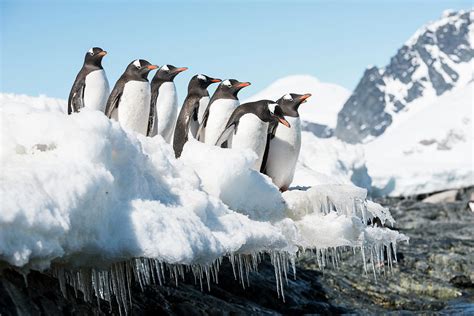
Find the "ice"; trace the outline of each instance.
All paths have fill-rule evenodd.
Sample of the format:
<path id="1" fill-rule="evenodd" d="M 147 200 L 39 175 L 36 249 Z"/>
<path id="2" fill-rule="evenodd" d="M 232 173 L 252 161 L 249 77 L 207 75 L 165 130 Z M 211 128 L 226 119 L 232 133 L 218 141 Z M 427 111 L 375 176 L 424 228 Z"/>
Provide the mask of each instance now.
<path id="1" fill-rule="evenodd" d="M 388 210 L 366 200 L 367 191 L 347 183 L 334 183 L 329 175 L 318 177 L 320 184 L 306 189 L 295 189 L 281 194 L 269 178 L 251 169 L 256 156 L 253 152 L 218 148 L 191 140 L 185 146 L 182 157 L 176 161 L 171 147 L 160 137 L 149 138 L 125 130 L 116 122 L 110 121 L 102 113 L 86 109 L 73 115 L 65 115 L 65 102 L 53 99 L 0 94 L 2 122 L 2 175 L 0 179 L 1 208 L 0 217 L 0 260 L 26 271 L 30 269 L 48 270 L 59 279 L 62 292 L 67 295 L 67 285 L 72 286 L 76 293 L 82 292 L 86 300 L 104 300 L 110 303 L 117 302 L 121 313 L 127 313 L 131 299 L 130 286 L 132 281 L 138 282 L 143 289 L 150 284 L 177 283 L 188 273 L 192 273 L 196 281 L 203 289 L 218 281 L 219 267 L 223 260 L 230 260 L 239 283 L 248 287 L 248 273 L 256 271 L 263 256 L 269 256 L 275 270 L 277 294 L 284 300 L 284 286 L 290 269 L 294 271 L 296 256 L 305 249 L 316 251 L 315 259 L 325 266 L 329 257 L 337 267 L 337 257 L 331 256 L 344 248 L 360 249 L 374 269 L 384 260 L 380 252 L 407 238 L 387 228 L 367 226 L 368 220 L 376 216 L 389 225 L 393 220 Z"/>

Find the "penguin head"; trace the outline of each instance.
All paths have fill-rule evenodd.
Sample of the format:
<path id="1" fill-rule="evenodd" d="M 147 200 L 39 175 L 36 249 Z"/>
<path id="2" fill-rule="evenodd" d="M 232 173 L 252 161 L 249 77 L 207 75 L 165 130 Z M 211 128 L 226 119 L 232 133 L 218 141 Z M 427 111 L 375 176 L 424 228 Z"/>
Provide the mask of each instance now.
<path id="1" fill-rule="evenodd" d="M 102 68 L 101 62 L 103 58 L 107 53 L 107 52 L 98 47 L 94 47 L 90 49 L 89 49 L 85 56 L 84 61 L 84 65 L 88 66 L 92 66 Z"/>
<path id="2" fill-rule="evenodd" d="M 312 94 L 302 94 L 304 95 L 299 94 L 289 93 L 280 98 L 277 102 L 278 103 L 279 111 L 280 111 L 286 116 L 298 117 L 299 116 L 298 111 L 298 109 L 301 104 L 306 102 L 307 100 L 311 95 Z"/>
<path id="3" fill-rule="evenodd" d="M 161 66 L 156 73 L 153 79 L 158 79 L 162 81 L 169 81 L 169 82 L 173 81 L 176 76 L 180 73 L 187 70 L 189 68 L 185 67 L 182 67 L 178 68 L 172 65 L 166 65 L 168 64 Z"/>
<path id="4" fill-rule="evenodd" d="M 232 96 L 237 99 L 237 95 L 239 91 L 243 88 L 251 85 L 251 83 L 249 82 L 239 82 L 238 80 L 232 79 L 227 79 L 223 81 L 220 84 L 217 89 L 222 95 L 228 95 Z"/>
<path id="5" fill-rule="evenodd" d="M 147 76 L 150 71 L 158 68 L 158 66 L 154 65 L 153 65 L 147 61 L 142 59 L 136 59 L 129 64 L 125 72 L 127 76 L 128 76 L 130 80 L 136 80 L 143 81 L 143 80 L 147 81 Z"/>
<path id="6" fill-rule="evenodd" d="M 290 125 L 284 117 L 283 115 L 279 115 L 275 114 L 275 110 L 278 108 L 278 104 L 271 100 L 261 100 L 253 103 L 253 108 L 252 112 L 260 118 L 264 122 L 278 122 L 290 128 Z"/>
<path id="7" fill-rule="evenodd" d="M 223 80 L 217 78 L 213 78 L 203 74 L 200 74 L 193 76 L 190 81 L 188 87 L 188 92 L 193 90 L 196 89 L 204 90 L 208 88 L 212 83 L 217 83 L 222 81 Z"/>

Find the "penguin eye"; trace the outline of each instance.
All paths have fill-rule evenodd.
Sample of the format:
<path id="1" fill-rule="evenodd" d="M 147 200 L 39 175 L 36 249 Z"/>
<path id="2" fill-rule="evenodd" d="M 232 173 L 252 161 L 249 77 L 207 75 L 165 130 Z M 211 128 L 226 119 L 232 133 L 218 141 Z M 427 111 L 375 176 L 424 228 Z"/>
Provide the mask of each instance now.
<path id="1" fill-rule="evenodd" d="M 92 48 L 87 52 L 92 56 L 94 56 L 93 48 Z"/>
<path id="2" fill-rule="evenodd" d="M 290 94 L 286 94 L 283 98 L 285 100 L 289 101 L 293 101 L 293 99 L 291 95 Z"/>
<path id="3" fill-rule="evenodd" d="M 230 87 L 232 86 L 231 82 L 229 80 L 225 80 L 223 83 L 225 86 Z"/>
<path id="4" fill-rule="evenodd" d="M 168 72 L 170 70 L 168 66 L 169 65 L 164 65 L 164 67 L 163 65 L 161 69 Z"/>

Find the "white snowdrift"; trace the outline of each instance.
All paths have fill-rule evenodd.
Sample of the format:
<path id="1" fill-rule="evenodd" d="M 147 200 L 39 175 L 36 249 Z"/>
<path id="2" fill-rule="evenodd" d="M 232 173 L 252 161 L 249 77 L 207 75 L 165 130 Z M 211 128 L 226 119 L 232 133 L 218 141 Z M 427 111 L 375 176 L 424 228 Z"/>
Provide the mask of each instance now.
<path id="1" fill-rule="evenodd" d="M 2 94 L 0 98 L 2 144 L 0 189 L 1 199 L 0 224 L 0 260 L 19 267 L 43 269 L 49 267 L 52 262 L 83 267 L 95 267 L 135 258 L 150 258 L 167 264 L 210 265 L 223 256 L 237 254 L 286 253 L 290 259 L 301 248 L 322 249 L 350 246 L 374 250 L 390 243 L 405 240 L 406 236 L 384 229 L 366 227 L 366 220 L 377 215 L 383 220 L 390 219 L 388 211 L 365 200 L 366 191 L 350 185 L 323 185 L 303 191 L 291 191 L 281 195 L 268 178 L 249 169 L 255 156 L 251 153 L 212 147 L 192 141 L 185 146 L 182 159 L 176 160 L 169 145 L 160 137 L 148 138 L 124 131 L 117 122 L 110 121 L 102 113 L 86 110 L 70 116 L 64 114 L 65 102 L 46 98 L 35 98 Z M 371 237 L 374 230 L 380 235 L 378 241 Z"/>
<path id="2" fill-rule="evenodd" d="M 389 127 L 385 133 L 368 144 L 364 145 L 367 159 L 367 164 L 375 186 L 380 188 L 380 194 L 387 194 L 395 196 L 417 194 L 474 185 L 473 145 L 473 81 L 468 84 L 456 88 L 439 97 L 433 102 L 426 102 L 422 100 L 417 103 L 413 102 L 410 109 L 400 114 L 396 125 Z"/>

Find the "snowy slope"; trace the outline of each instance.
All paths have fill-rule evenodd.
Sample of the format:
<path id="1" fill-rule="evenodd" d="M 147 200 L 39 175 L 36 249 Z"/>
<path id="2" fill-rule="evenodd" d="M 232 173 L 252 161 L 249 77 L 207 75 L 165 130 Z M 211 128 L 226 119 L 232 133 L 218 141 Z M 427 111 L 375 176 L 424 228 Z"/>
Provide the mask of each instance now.
<path id="1" fill-rule="evenodd" d="M 381 189 L 380 194 L 401 195 L 423 193 L 474 185 L 474 174 L 473 139 L 474 135 L 473 124 L 473 115 L 474 103 L 473 94 L 474 84 L 471 80 L 466 86 L 451 90 L 432 102 L 418 103 L 416 110 L 400 114 L 400 120 L 374 141 L 365 145 L 367 164 L 375 186 Z"/>
<path id="2" fill-rule="evenodd" d="M 255 101 L 261 99 L 265 99 L 276 100 L 288 93 L 299 93 L 297 94 L 311 93 L 312 97 L 300 107 L 300 113 L 303 120 L 328 126 L 332 128 L 336 126 L 337 114 L 350 94 L 347 89 L 335 84 L 321 82 L 315 77 L 308 75 L 294 75 L 279 79 L 263 90 L 243 102 Z"/>
<path id="3" fill-rule="evenodd" d="M 339 113 L 335 133 L 338 138 L 350 143 L 368 142 L 381 135 L 393 125 L 399 124 L 402 117 L 401 113 L 405 111 L 417 111 L 419 103 L 432 103 L 440 96 L 456 88 L 463 87 L 472 79 L 474 48 L 474 10 L 467 11 L 446 11 L 441 18 L 422 27 L 403 45 L 391 59 L 389 64 L 383 68 L 373 67 L 366 70 L 361 80 Z"/>
<path id="4" fill-rule="evenodd" d="M 389 223 L 393 221 L 388 210 L 366 200 L 366 191 L 351 185 L 324 184 L 305 190 L 289 191 L 282 195 L 266 176 L 250 169 L 256 157 L 252 152 L 223 149 L 192 141 L 185 146 L 182 159 L 176 160 L 170 146 L 160 137 L 148 138 L 123 130 L 117 122 L 112 122 L 99 112 L 85 110 L 70 116 L 64 114 L 66 102 L 61 100 L 0 94 L 0 104 L 2 143 L 0 189 L 1 202 L 0 223 L 0 260 L 19 267 L 44 269 L 53 262 L 61 262 L 61 266 L 107 268 L 110 264 L 135 258 L 150 258 L 159 263 L 192 265 L 199 269 L 208 268 L 224 256 L 244 254 L 272 253 L 280 273 L 282 268 L 275 254 L 285 254 L 284 258 L 293 258 L 300 247 L 324 250 L 330 247 L 351 246 L 379 255 L 386 244 L 406 239 L 403 235 L 385 228 L 370 228 L 364 223 L 374 215 Z"/>

